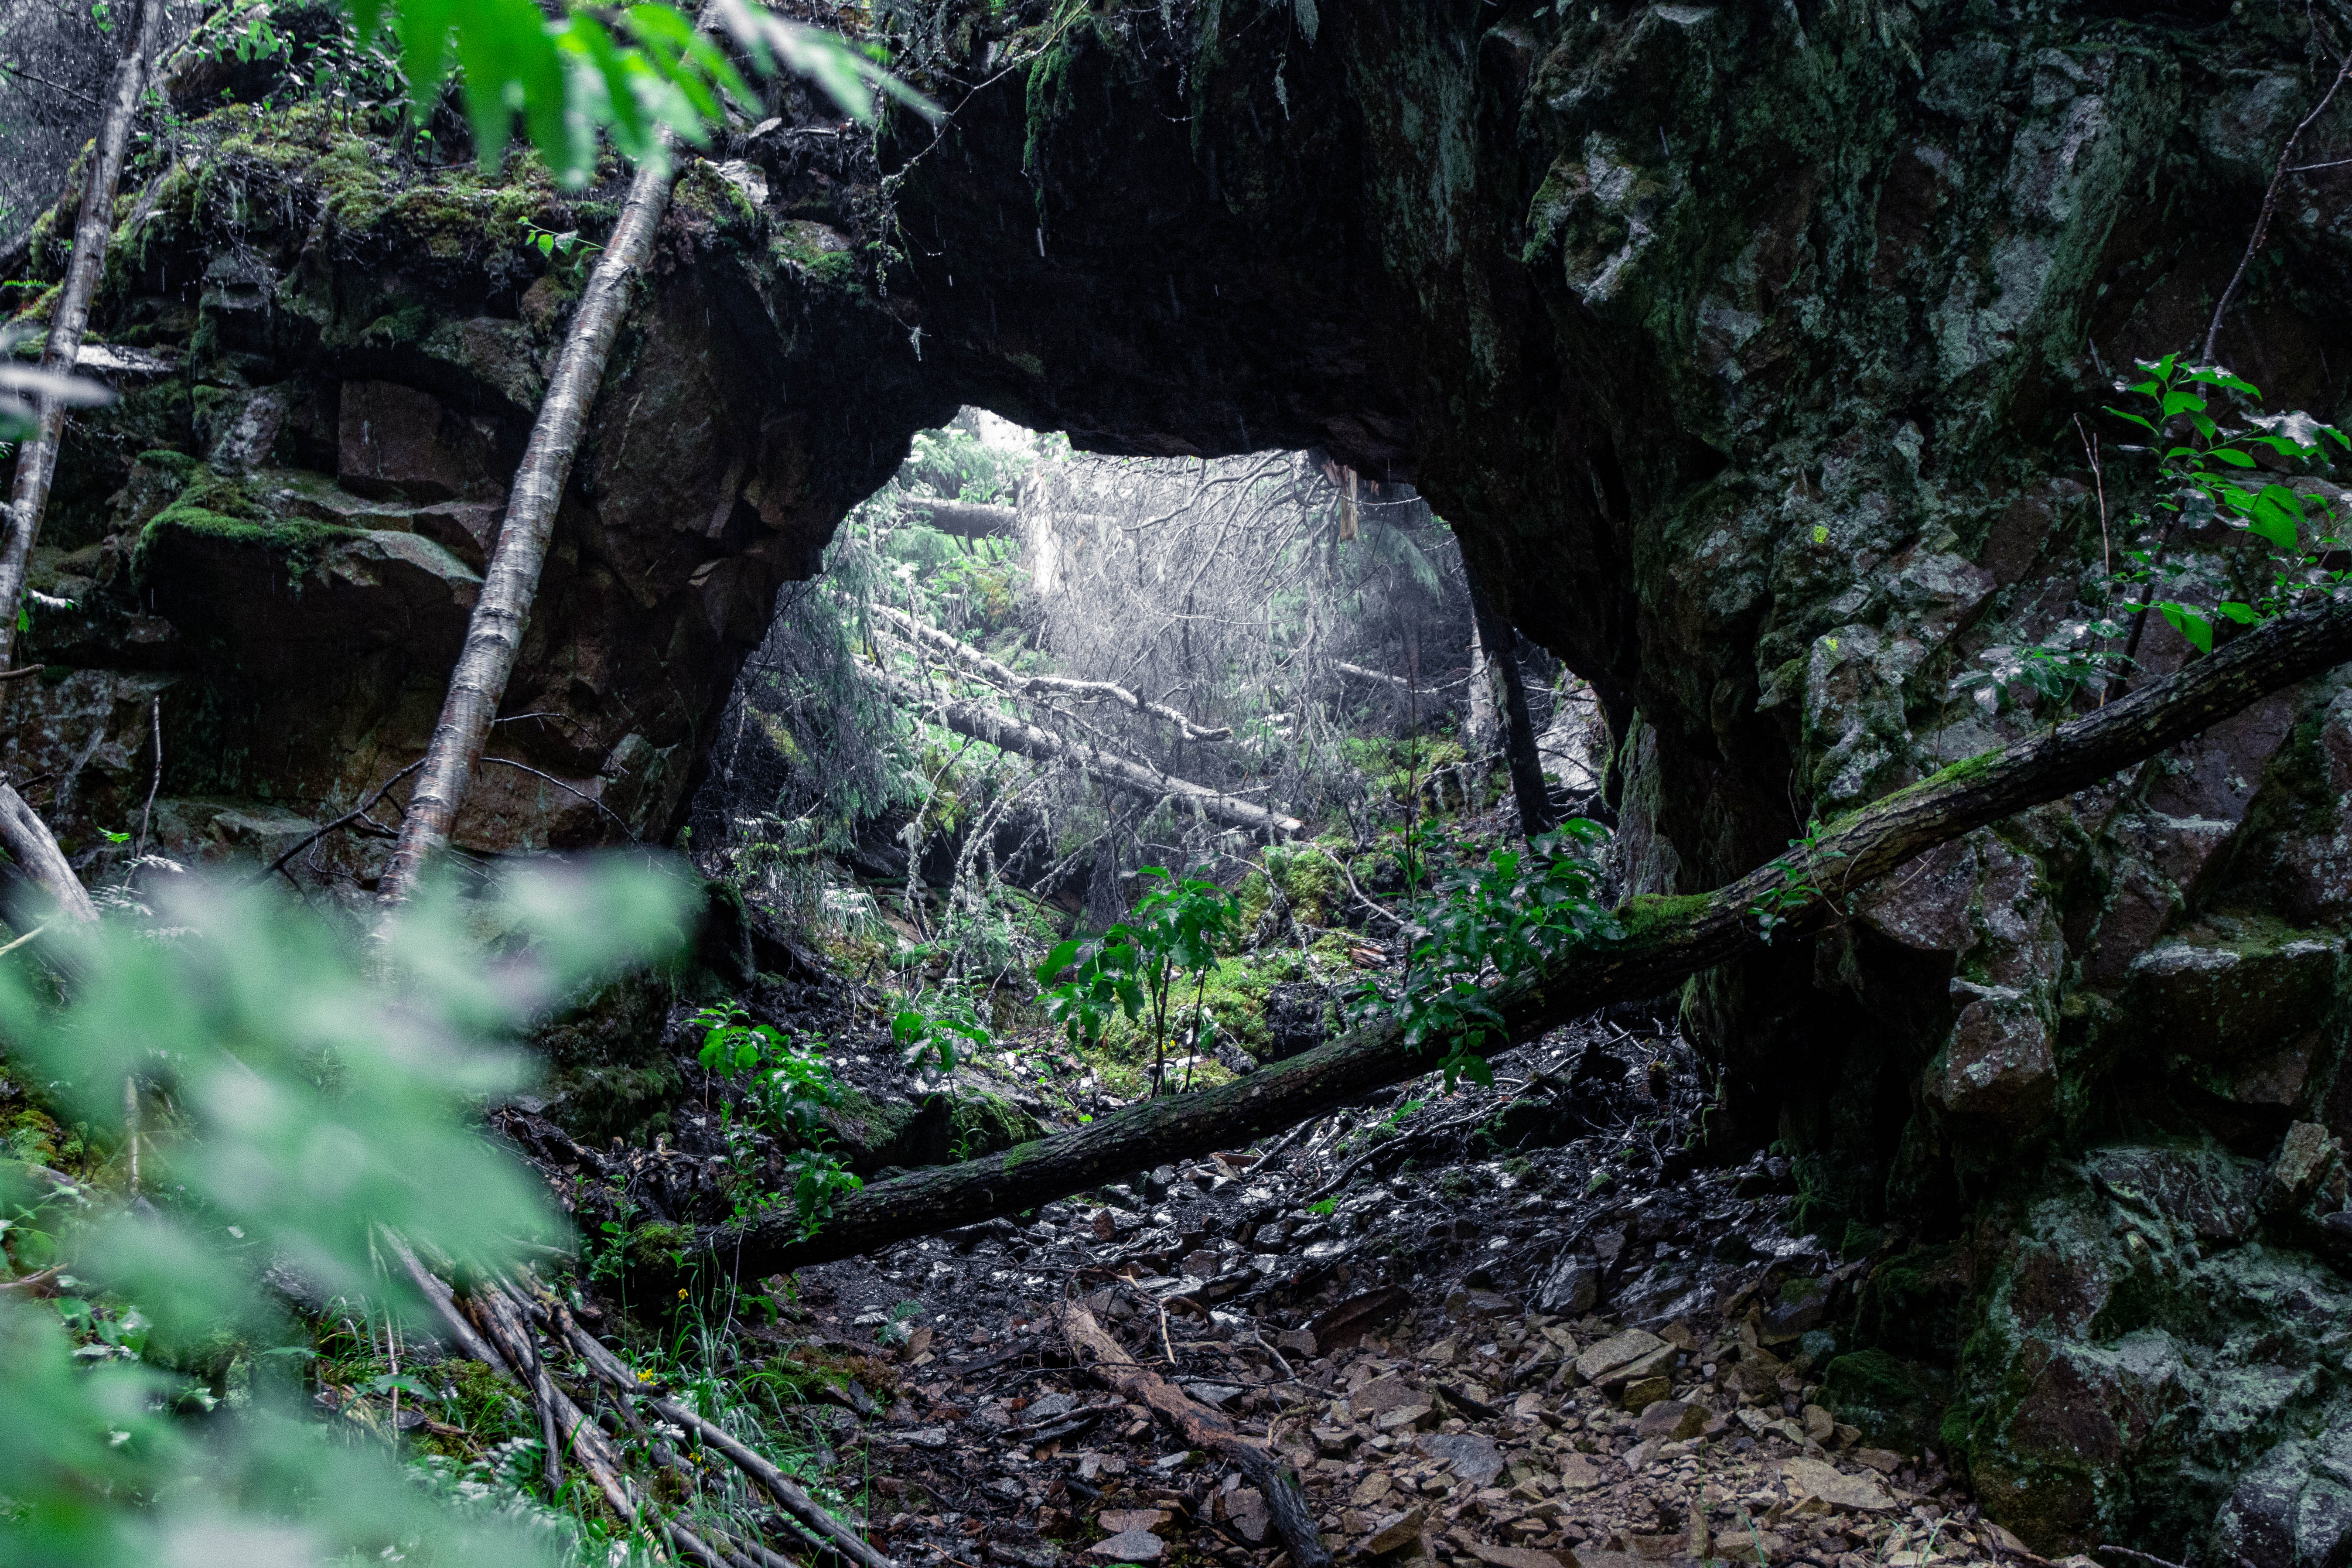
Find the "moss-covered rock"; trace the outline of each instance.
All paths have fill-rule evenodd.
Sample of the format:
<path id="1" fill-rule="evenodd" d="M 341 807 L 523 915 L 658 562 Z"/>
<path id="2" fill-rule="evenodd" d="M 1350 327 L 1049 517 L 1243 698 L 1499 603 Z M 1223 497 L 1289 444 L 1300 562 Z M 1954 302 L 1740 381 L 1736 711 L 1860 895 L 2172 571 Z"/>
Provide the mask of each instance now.
<path id="1" fill-rule="evenodd" d="M 1942 1421 L 1950 1395 L 1948 1379 L 1922 1363 L 1903 1360 L 1874 1347 L 1832 1358 L 1827 1365 L 1822 1389 L 1822 1403 L 1842 1421 L 1859 1427 L 1870 1445 L 1912 1455 L 1940 1447 Z"/>

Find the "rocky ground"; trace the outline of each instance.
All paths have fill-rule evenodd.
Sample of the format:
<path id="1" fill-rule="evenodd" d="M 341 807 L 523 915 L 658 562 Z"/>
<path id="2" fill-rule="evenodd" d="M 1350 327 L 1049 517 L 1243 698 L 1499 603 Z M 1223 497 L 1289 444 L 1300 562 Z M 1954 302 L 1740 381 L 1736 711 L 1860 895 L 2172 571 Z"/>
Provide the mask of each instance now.
<path id="1" fill-rule="evenodd" d="M 1287 1568 L 1263 1496 L 1228 1462 L 1184 1445 L 1143 1406 L 1108 1391 L 1072 1354 L 1056 1308 L 1082 1303 L 1135 1357 L 1296 1465 L 1328 1548 L 1343 1562 L 1485 1563 L 1498 1568 L 1615 1568 L 1639 1562 L 1805 1563 L 1850 1568 L 2040 1560 L 1987 1521 L 1930 1449 L 1838 1422 L 1820 1397 L 1839 1321 L 1871 1266 L 1787 1229 L 1792 1190 L 1785 1163 L 1762 1156 L 1735 1169 L 1696 1169 L 1680 1146 L 1706 1094 L 1679 1038 L 1638 1019 L 1592 1022 L 1507 1059 L 1494 1087 L 1444 1095 L 1433 1079 L 1360 1103 L 1257 1151 L 1230 1151 L 998 1221 L 769 1282 L 779 1320 L 730 1328 L 736 1373 L 830 1371 L 831 1383 L 805 1384 L 812 1456 L 881 1547 L 908 1564 L 1219 1563 Z M 633 1154 L 593 1156 L 538 1118 L 509 1113 L 506 1128 L 544 1164 L 595 1159 L 661 1209 L 687 1209 L 727 1184 L 709 1132 L 688 1110 L 677 1139 Z"/>

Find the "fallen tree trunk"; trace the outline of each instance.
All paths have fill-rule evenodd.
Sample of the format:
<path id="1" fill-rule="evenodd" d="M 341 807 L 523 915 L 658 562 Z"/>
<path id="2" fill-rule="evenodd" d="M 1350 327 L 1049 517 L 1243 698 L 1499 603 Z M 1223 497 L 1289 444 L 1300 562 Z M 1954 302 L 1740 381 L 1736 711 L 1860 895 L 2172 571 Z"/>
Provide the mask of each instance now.
<path id="1" fill-rule="evenodd" d="M 142 0 L 137 26 L 114 73 L 80 202 L 70 260 L 51 313 L 41 368 L 51 376 L 66 376 L 74 370 L 113 229 L 113 213 L 131 128 L 157 47 L 164 7 L 162 0 Z M 66 403 L 46 391 L 38 397 L 36 432 L 19 446 L 5 547 L 0 547 L 0 669 L 10 666 L 31 549 L 44 516 L 62 434 Z"/>
<path id="2" fill-rule="evenodd" d="M 1346 661 L 1334 659 L 1330 661 L 1330 668 L 1342 675 L 1369 682 L 1385 685 L 1402 692 L 1412 690 L 1412 686 L 1404 678 L 1360 666 Z"/>
<path id="3" fill-rule="evenodd" d="M 934 712 L 950 730 L 1033 760 L 1072 763 L 1113 786 L 1155 799 L 1165 797 L 1193 806 L 1205 817 L 1227 826 L 1279 838 L 1296 835 L 1304 824 L 1249 801 L 1161 773 L 1142 763 L 1063 737 L 979 703 L 953 698 L 936 698 L 907 677 L 878 669 L 872 672 L 898 699 Z"/>
<path id="4" fill-rule="evenodd" d="M 1328 1568 L 1333 1559 L 1321 1542 L 1314 1512 L 1294 1474 L 1276 1458 L 1265 1443 L 1244 1436 L 1224 1416 L 1196 1403 L 1168 1380 L 1137 1363 L 1085 1307 L 1072 1301 L 1059 1304 L 1055 1313 L 1075 1357 L 1090 1363 L 1087 1369 L 1109 1387 L 1167 1420 L 1185 1443 L 1212 1451 L 1238 1467 L 1266 1504 L 1268 1515 L 1297 1568 Z"/>
<path id="5" fill-rule="evenodd" d="M 1013 536 L 1019 510 L 1013 506 L 936 500 L 914 502 L 914 506 L 929 512 L 931 528 L 961 538 L 972 539 Z"/>
<path id="6" fill-rule="evenodd" d="M 1949 767 L 1829 826 L 1802 861 L 1785 856 L 1709 894 L 1635 900 L 1620 910 L 1619 932 L 1581 946 L 1491 993 L 1504 1026 L 1486 1055 L 1529 1041 L 1612 1001 L 1648 997 L 1762 944 L 1754 909 L 1768 900 L 1793 936 L 1820 930 L 1853 892 L 1928 849 L 2029 807 L 2063 798 L 2189 737 L 2265 696 L 2352 659 L 2352 595 L 2268 622 L 2177 673 L 2034 739 Z M 1396 1027 L 1374 1025 L 1211 1090 L 1155 1100 L 1076 1129 L 966 1163 L 930 1168 L 868 1186 L 844 1198 L 822 1230 L 805 1238 L 790 1206 L 703 1232 L 699 1243 L 724 1268 L 747 1279 L 865 1253 L 898 1241 L 1024 1211 L 1158 1163 L 1238 1144 L 1434 1067 L 1433 1057 L 1404 1048 Z"/>
<path id="7" fill-rule="evenodd" d="M 1176 726 L 1182 738 L 1191 741 L 1222 741 L 1231 738 L 1230 727 L 1204 728 L 1174 708 L 1144 698 L 1118 684 L 1045 675 L 1022 675 L 980 650 L 896 608 L 875 604 L 870 612 L 915 643 L 966 664 L 1011 694 L 1030 696 L 1064 695 L 1088 701 L 1108 700 Z"/>

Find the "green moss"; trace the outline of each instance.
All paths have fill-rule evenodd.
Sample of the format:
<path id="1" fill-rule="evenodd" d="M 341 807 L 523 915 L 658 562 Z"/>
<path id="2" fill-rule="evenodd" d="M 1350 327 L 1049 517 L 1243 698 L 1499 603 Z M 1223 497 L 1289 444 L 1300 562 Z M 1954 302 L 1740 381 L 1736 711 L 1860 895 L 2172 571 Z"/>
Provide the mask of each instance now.
<path id="1" fill-rule="evenodd" d="M 956 1151 L 968 1159 L 998 1152 L 1043 1138 L 1044 1131 L 1034 1118 L 1000 1096 L 981 1090 L 960 1095 L 950 1112 L 951 1135 Z"/>
<path id="2" fill-rule="evenodd" d="M 626 1260 L 634 1267 L 656 1268 L 675 1265 L 678 1259 L 692 1253 L 696 1246 L 696 1236 L 692 1226 L 654 1220 L 630 1231 L 625 1245 Z"/>
<path id="3" fill-rule="evenodd" d="M 1618 928 L 1617 942 L 1628 945 L 1638 945 L 1697 920 L 1711 903 L 1711 894 L 1679 895 L 1642 894 L 1626 900 L 1612 912 Z"/>
<path id="4" fill-rule="evenodd" d="M 820 226 L 806 222 L 793 222 L 768 242 L 769 256 L 802 269 L 817 282 L 835 288 L 853 288 L 857 282 L 861 265 L 854 251 L 829 247 L 824 241 L 832 236 Z"/>
<path id="5" fill-rule="evenodd" d="M 1829 1363 L 1822 1390 L 1822 1403 L 1843 1421 L 1861 1428 L 1868 1444 L 1914 1455 L 1939 1440 L 1950 1387 L 1943 1375 L 1918 1363 L 1902 1360 L 1874 1347 L 1838 1357 Z"/>
<path id="6" fill-rule="evenodd" d="M 154 448 L 139 453 L 136 460 L 151 468 L 180 479 L 184 485 L 193 480 L 204 468 L 200 460 L 188 453 L 163 448 Z"/>
<path id="7" fill-rule="evenodd" d="M 259 549 L 280 558 L 290 584 L 298 584 L 330 548 L 360 537 L 360 531 L 309 520 L 278 518 L 249 495 L 236 480 L 202 471 L 172 503 L 155 515 L 142 531 L 132 555 L 132 581 L 144 584 L 152 568 L 156 552 L 182 542 Z"/>

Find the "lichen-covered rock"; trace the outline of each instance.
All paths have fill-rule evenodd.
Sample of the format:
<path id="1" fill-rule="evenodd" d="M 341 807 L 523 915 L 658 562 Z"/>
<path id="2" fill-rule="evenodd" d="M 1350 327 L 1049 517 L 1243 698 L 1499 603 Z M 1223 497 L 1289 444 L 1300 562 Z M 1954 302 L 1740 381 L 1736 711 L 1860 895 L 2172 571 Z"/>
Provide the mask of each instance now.
<path id="1" fill-rule="evenodd" d="M 1981 1318 L 1961 1360 L 1962 1388 L 1943 1429 L 1966 1459 L 1980 1494 L 2028 1537 L 2062 1551 L 2082 1550 L 2126 1533 L 2185 1540 L 2290 1540 L 2307 1525 L 2316 1555 L 2254 1554 L 2257 1563 L 2324 1563 L 2347 1539 L 2330 1519 L 2325 1487 L 2305 1505 L 2301 1483 L 2281 1489 L 2278 1470 L 2309 1436 L 2352 1421 L 2352 1396 L 2335 1372 L 2352 1347 L 2352 1280 L 2292 1246 L 2293 1237 L 2263 1224 L 2263 1165 L 2205 1142 L 2101 1146 L 2049 1179 L 2008 1240 L 1979 1299 Z"/>

